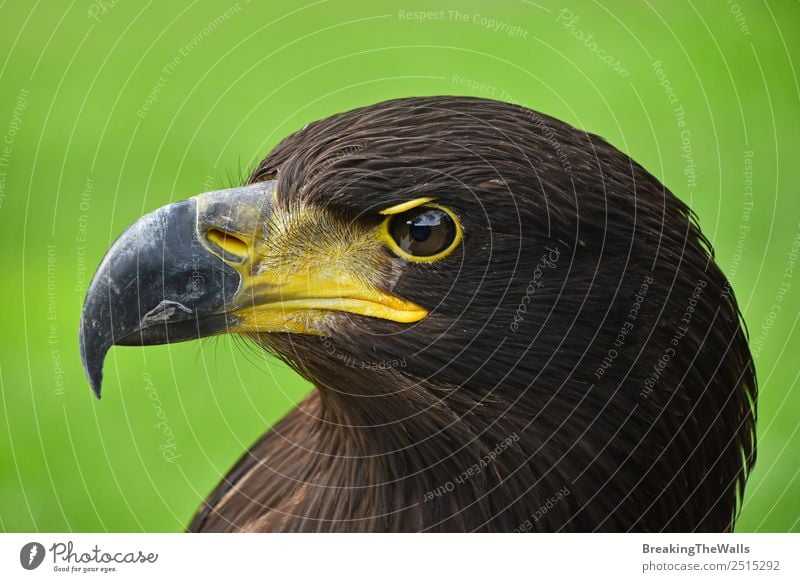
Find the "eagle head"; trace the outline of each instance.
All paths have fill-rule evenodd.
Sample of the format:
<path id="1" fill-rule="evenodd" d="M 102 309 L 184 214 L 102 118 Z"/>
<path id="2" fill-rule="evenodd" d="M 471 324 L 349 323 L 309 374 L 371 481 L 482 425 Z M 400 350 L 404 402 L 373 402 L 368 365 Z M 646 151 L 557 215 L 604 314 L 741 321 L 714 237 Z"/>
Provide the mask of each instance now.
<path id="1" fill-rule="evenodd" d="M 465 97 L 403 98 L 343 113 L 311 124 L 283 140 L 240 187 L 207 193 L 154 210 L 125 231 L 107 252 L 87 293 L 80 328 L 81 354 L 90 383 L 99 397 L 104 357 L 112 345 L 162 344 L 226 333 L 244 334 L 316 385 L 312 395 L 256 443 L 206 501 L 190 527 L 196 530 L 365 531 L 717 531 L 730 530 L 755 453 L 755 374 L 736 300 L 689 208 L 641 166 L 600 138 L 518 105 Z"/>

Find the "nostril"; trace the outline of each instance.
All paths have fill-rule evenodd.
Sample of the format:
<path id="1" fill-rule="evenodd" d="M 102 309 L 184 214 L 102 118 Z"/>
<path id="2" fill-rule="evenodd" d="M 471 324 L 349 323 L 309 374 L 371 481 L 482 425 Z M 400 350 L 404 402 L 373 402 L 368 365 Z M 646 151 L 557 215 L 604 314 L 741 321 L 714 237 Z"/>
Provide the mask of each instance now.
<path id="1" fill-rule="evenodd" d="M 237 236 L 222 230 L 214 228 L 210 228 L 206 234 L 207 240 L 213 244 L 219 247 L 224 251 L 238 257 L 245 257 L 248 253 L 249 248 L 247 243 Z"/>

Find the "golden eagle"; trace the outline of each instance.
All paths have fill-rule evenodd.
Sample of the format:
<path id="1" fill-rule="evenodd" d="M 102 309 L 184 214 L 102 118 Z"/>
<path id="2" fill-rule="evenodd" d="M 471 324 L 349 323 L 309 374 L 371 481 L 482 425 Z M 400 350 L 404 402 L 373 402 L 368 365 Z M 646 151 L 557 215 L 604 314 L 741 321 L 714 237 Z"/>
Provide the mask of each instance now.
<path id="1" fill-rule="evenodd" d="M 755 453 L 756 377 L 737 302 L 689 208 L 640 165 L 598 137 L 521 106 L 464 96 L 395 99 L 314 122 L 280 142 L 242 187 L 206 193 L 154 210 L 125 231 L 107 252 L 87 292 L 80 327 L 80 346 L 86 375 L 99 398 L 104 357 L 112 345 L 157 345 L 225 333 L 244 334 L 316 385 L 312 393 L 243 455 L 204 503 L 189 526 L 189 531 L 731 531 Z"/>

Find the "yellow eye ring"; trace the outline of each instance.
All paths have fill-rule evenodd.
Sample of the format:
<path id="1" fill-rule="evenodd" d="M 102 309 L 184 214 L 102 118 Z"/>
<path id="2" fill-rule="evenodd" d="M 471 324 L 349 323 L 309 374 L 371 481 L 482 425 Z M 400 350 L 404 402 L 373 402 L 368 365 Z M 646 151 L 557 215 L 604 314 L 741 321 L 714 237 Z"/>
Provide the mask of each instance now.
<path id="1" fill-rule="evenodd" d="M 462 241 L 463 235 L 463 228 L 456 214 L 448 208 L 437 204 L 431 203 L 426 200 L 423 204 L 404 206 L 409 210 L 389 214 L 382 222 L 378 230 L 379 237 L 396 255 L 409 261 L 423 263 L 433 262 L 443 259 L 454 251 Z M 406 223 L 410 224 L 410 220 L 421 215 L 430 210 L 438 210 L 448 218 L 449 225 L 452 225 L 452 231 L 440 236 L 445 236 L 446 246 L 440 250 L 429 255 L 425 254 L 413 254 L 401 247 L 392 231 L 392 226 L 407 217 Z"/>

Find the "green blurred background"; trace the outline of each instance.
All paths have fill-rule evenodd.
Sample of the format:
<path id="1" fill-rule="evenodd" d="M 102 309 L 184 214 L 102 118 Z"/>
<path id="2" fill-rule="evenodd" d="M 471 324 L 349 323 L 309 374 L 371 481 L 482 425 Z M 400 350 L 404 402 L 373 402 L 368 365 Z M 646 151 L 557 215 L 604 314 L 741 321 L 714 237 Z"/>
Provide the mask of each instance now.
<path id="1" fill-rule="evenodd" d="M 95 401 L 81 372 L 77 346 L 78 312 L 91 274 L 112 239 L 139 216 L 165 203 L 236 183 L 278 140 L 310 121 L 358 106 L 406 95 L 467 94 L 518 102 L 599 134 L 643 164 L 695 209 L 737 294 L 750 329 L 760 380 L 758 464 L 748 487 L 737 531 L 800 531 L 800 389 L 798 382 L 800 266 L 793 266 L 800 234 L 800 109 L 796 71 L 800 46 L 800 4 L 793 2 L 590 1 L 398 2 L 319 1 L 306 3 L 74 1 L 0 2 L 0 238 L 3 280 L 0 295 L 0 531 L 178 531 L 239 455 L 310 389 L 286 367 L 229 338 L 144 349 L 113 349 L 107 362 L 103 401 Z M 680 149 L 685 138 L 692 144 L 695 177 Z"/>

